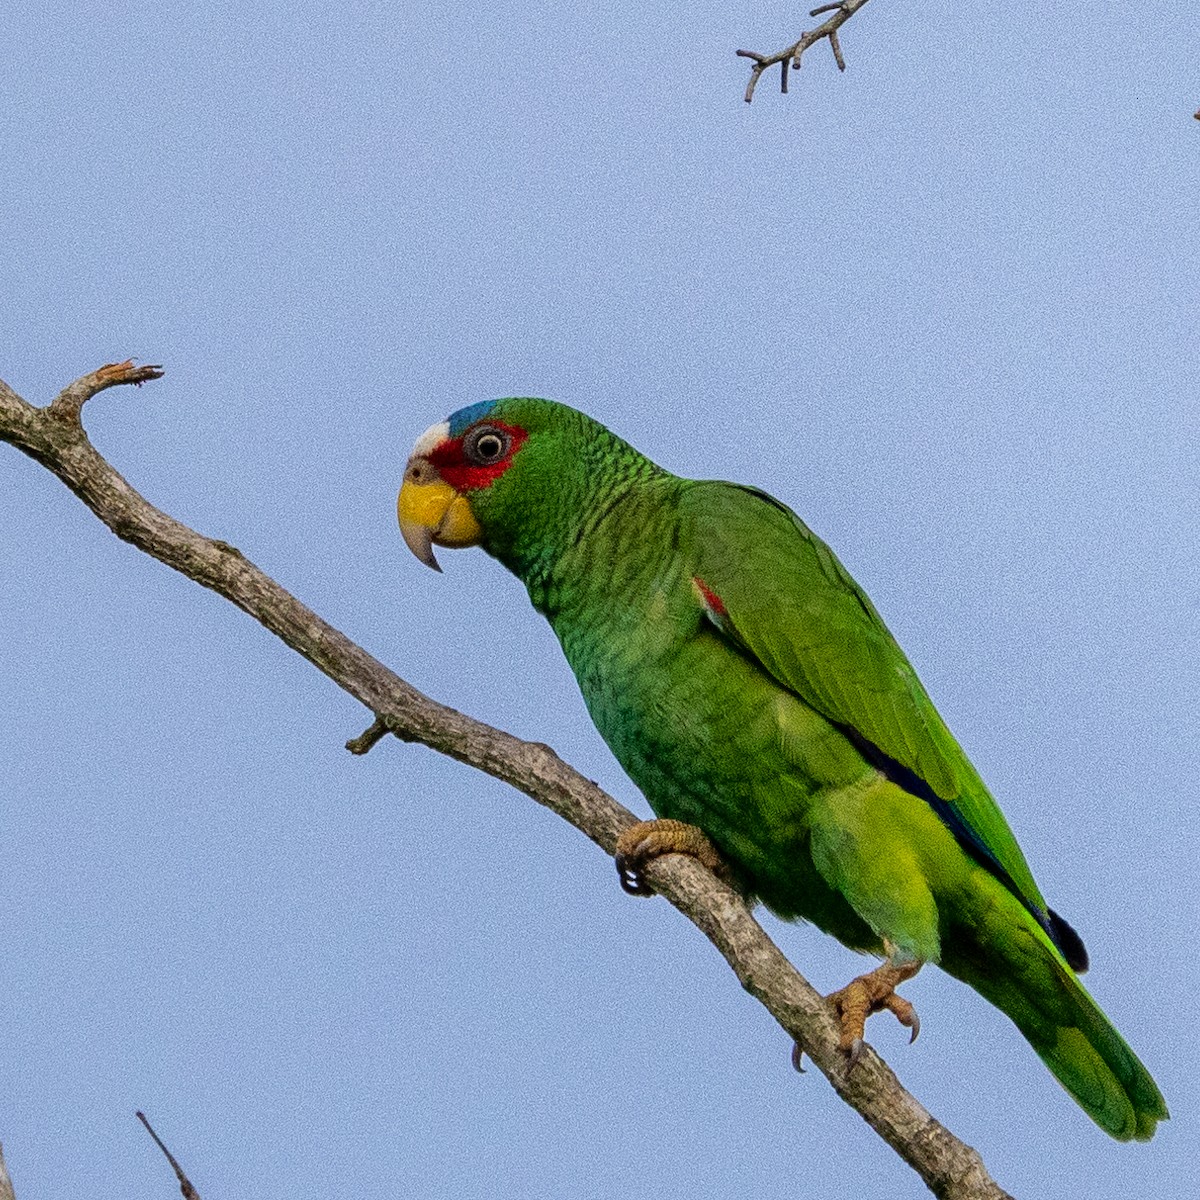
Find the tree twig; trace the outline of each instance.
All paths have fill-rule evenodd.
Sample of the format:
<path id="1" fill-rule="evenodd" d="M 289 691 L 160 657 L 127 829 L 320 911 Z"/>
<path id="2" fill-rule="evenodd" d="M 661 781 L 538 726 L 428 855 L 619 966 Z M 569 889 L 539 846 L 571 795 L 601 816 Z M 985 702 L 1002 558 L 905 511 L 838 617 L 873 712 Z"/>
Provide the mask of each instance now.
<path id="1" fill-rule="evenodd" d="M 25 402 L 0 381 L 0 436 L 51 470 L 118 536 L 233 602 L 302 655 L 375 714 L 374 724 L 349 747 L 363 754 L 388 731 L 405 740 L 416 741 L 505 781 L 566 819 L 611 855 L 620 834 L 636 817 L 543 745 L 523 741 L 427 698 L 315 614 L 228 544 L 202 536 L 151 505 L 95 450 L 79 422 L 82 404 L 38 409 Z M 763 931 L 740 896 L 694 860 L 674 854 L 653 860 L 646 869 L 646 880 L 703 931 L 730 964 L 744 988 L 757 998 L 830 1081 L 834 1088 L 921 1177 L 935 1195 L 956 1200 L 1005 1200 L 1007 1194 L 991 1180 L 978 1154 L 932 1117 L 901 1085 L 882 1059 L 868 1049 L 852 1071 L 838 1045 L 838 1028 L 828 1004 L 800 975 Z M 131 364 L 118 365 L 124 376 L 103 384 L 140 382 Z M 65 390 L 73 396 L 87 392 L 96 373 Z"/>
<path id="2" fill-rule="evenodd" d="M 137 1111 L 135 1115 L 148 1132 L 169 1163 L 175 1174 L 180 1186 L 180 1190 L 184 1200 L 201 1200 L 199 1194 L 178 1162 L 156 1132 L 151 1124 L 142 1111 Z"/>
<path id="3" fill-rule="evenodd" d="M 838 2 L 825 4 L 811 10 L 809 15 L 814 17 L 826 13 L 831 14 L 824 22 L 811 31 L 802 33 L 798 41 L 781 51 L 773 54 L 767 54 L 741 49 L 736 51 L 737 56 L 751 59 L 753 64 L 744 97 L 747 104 L 752 101 L 755 89 L 763 73 L 772 66 L 780 65 L 781 93 L 788 93 L 788 71 L 800 69 L 802 54 L 822 39 L 828 39 L 838 70 L 845 71 L 846 65 L 839 39 L 839 29 L 866 4 L 869 0 L 838 0 Z"/>

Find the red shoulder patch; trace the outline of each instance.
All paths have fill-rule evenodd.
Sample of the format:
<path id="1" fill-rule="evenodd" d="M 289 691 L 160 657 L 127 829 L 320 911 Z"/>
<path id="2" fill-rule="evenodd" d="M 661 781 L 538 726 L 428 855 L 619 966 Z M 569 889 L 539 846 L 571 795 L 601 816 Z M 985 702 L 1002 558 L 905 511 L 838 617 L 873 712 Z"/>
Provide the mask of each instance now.
<path id="1" fill-rule="evenodd" d="M 720 628 L 728 620 L 728 613 L 725 605 L 718 594 L 714 591 L 698 576 L 693 576 L 693 583 L 708 614 Z"/>

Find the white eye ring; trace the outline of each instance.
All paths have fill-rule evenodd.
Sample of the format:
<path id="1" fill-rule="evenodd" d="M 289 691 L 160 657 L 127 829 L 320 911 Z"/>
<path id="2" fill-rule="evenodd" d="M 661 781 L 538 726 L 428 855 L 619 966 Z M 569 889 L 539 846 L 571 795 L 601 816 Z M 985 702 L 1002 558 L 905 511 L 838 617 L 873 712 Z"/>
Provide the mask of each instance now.
<path id="1" fill-rule="evenodd" d="M 507 451 L 509 440 L 502 432 L 486 427 L 477 432 L 467 443 L 466 448 L 467 457 L 481 465 L 488 465 L 499 460 Z"/>

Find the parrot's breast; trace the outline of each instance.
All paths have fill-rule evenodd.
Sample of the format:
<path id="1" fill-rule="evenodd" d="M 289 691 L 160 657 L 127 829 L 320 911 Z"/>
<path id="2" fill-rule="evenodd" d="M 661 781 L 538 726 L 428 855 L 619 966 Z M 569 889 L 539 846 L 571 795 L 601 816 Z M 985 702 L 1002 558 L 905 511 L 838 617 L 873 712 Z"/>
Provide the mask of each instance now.
<path id="1" fill-rule="evenodd" d="M 854 948 L 877 949 L 879 940 L 816 871 L 810 850 L 813 801 L 829 789 L 850 785 L 874 773 L 830 724 L 772 680 L 755 661 L 729 642 L 708 618 L 696 592 L 688 562 L 681 556 L 641 575 L 607 572 L 607 588 L 587 602 L 565 603 L 548 615 L 580 686 L 589 714 L 624 770 L 643 793 L 656 815 L 696 824 L 718 845 L 745 889 L 782 915 L 810 919 Z"/>

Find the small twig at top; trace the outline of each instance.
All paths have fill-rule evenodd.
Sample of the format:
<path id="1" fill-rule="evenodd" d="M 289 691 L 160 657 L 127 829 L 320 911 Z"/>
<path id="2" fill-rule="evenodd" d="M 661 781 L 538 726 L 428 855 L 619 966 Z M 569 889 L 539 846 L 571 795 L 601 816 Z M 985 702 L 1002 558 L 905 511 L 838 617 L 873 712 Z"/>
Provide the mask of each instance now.
<path id="1" fill-rule="evenodd" d="M 839 37 L 837 30 L 831 30 L 827 37 L 832 50 L 839 71 L 845 71 L 846 65 L 840 46 Z"/>
<path id="2" fill-rule="evenodd" d="M 181 1193 L 185 1200 L 201 1200 L 200 1196 L 177 1161 L 153 1128 L 143 1112 L 137 1111 L 136 1116 L 146 1129 L 156 1144 L 167 1159 L 179 1182 Z"/>
<path id="3" fill-rule="evenodd" d="M 101 391 L 114 386 L 130 384 L 138 386 L 145 382 L 160 378 L 165 374 L 161 365 L 149 365 L 137 366 L 132 359 L 123 362 L 107 364 L 77 379 L 62 390 L 49 407 L 50 416 L 79 424 L 83 405 Z"/>
<path id="4" fill-rule="evenodd" d="M 812 31 L 803 33 L 797 42 L 776 54 L 764 54 L 747 50 L 737 50 L 736 55 L 752 59 L 753 65 L 744 98 L 750 104 L 759 79 L 767 69 L 777 64 L 781 66 L 781 92 L 786 94 L 788 90 L 788 69 L 799 69 L 803 52 L 824 38 L 828 40 L 839 72 L 847 68 L 840 45 L 838 31 L 869 0 L 840 0 L 810 10 L 810 17 L 828 13 L 833 14 Z"/>

